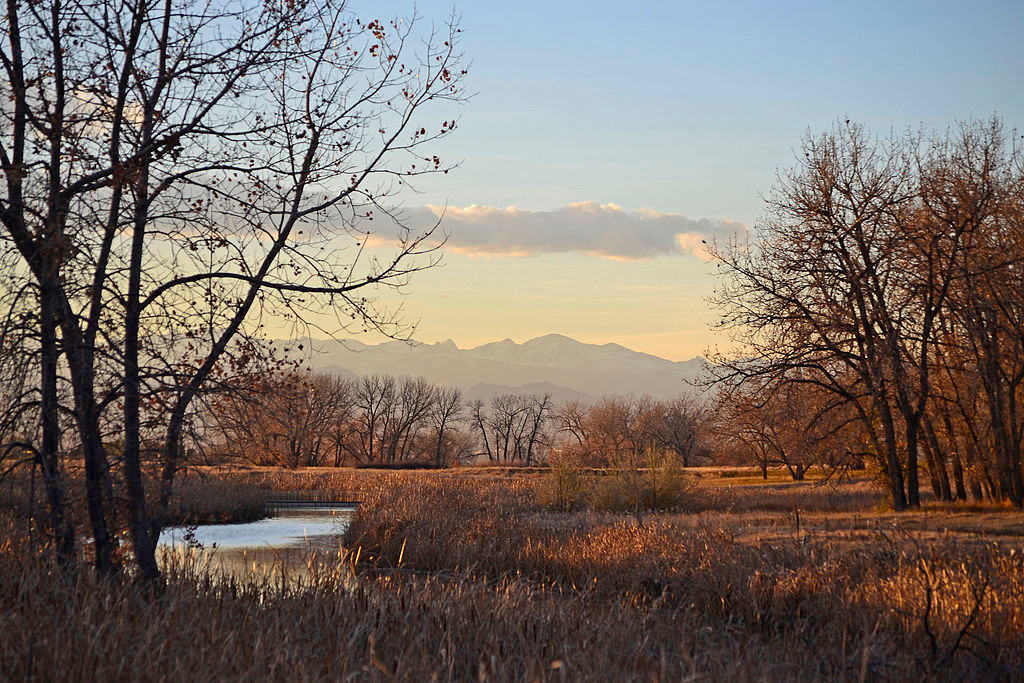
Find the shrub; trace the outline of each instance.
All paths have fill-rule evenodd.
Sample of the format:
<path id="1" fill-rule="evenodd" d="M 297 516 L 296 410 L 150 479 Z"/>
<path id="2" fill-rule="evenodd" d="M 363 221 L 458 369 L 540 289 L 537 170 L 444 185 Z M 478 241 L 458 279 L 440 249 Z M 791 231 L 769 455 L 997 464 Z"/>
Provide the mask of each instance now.
<path id="1" fill-rule="evenodd" d="M 538 489 L 538 498 L 542 507 L 563 512 L 567 512 L 582 509 L 587 506 L 587 489 L 581 463 L 574 456 L 566 454 L 553 454 L 549 459 L 550 469 L 540 482 Z"/>
<path id="2" fill-rule="evenodd" d="M 683 503 L 689 486 L 688 480 L 674 455 L 650 448 L 640 454 L 635 453 L 613 458 L 610 475 L 599 480 L 591 495 L 591 505 L 595 510 L 613 512 L 628 512 L 636 516 L 638 522 L 642 521 L 642 514 L 647 511 L 668 510 L 678 507 Z"/>
<path id="3" fill-rule="evenodd" d="M 594 473 L 586 474 L 580 464 L 570 456 L 552 458 L 550 471 L 543 479 L 538 489 L 538 500 L 543 507 L 565 512 L 587 508 L 607 512 L 625 512 L 633 514 L 641 522 L 643 512 L 675 509 L 682 505 L 690 488 L 690 482 L 675 456 L 668 453 L 651 448 L 643 452 L 614 457 L 610 468 L 600 477 Z"/>

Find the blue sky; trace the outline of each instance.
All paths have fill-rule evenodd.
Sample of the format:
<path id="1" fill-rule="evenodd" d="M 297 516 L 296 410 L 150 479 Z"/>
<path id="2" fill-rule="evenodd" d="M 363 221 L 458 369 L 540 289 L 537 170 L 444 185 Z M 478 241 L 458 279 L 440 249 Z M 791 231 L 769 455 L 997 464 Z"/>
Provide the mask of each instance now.
<path id="1" fill-rule="evenodd" d="M 778 170 L 788 168 L 803 134 L 828 128 L 839 118 L 850 118 L 881 134 L 912 128 L 944 129 L 957 120 L 1002 115 L 1008 127 L 1024 127 L 1024 1 L 1010 2 L 615 2 L 465 2 L 458 5 L 475 98 L 460 109 L 461 127 L 439 151 L 462 162 L 460 170 L 420 185 L 421 194 L 404 197 L 406 206 L 515 207 L 525 212 L 553 212 L 581 202 L 615 206 L 628 219 L 636 211 L 735 221 L 754 229 Z M 415 279 L 404 307 L 420 323 L 417 338 L 427 342 L 452 337 L 461 347 L 510 336 L 518 341 L 555 331 L 592 342 L 615 342 L 674 359 L 690 358 L 716 342 L 706 327 L 713 317 L 703 300 L 713 284 L 708 264 L 686 249 L 630 260 L 572 251 L 549 251 L 542 247 L 527 255 L 450 253 L 444 267 Z M 448 15 L 451 3 L 417 2 L 423 20 Z M 400 3 L 387 6 L 396 13 L 409 10 Z M 622 228 L 644 230 L 642 222 Z M 500 229 L 516 230 L 513 220 Z"/>

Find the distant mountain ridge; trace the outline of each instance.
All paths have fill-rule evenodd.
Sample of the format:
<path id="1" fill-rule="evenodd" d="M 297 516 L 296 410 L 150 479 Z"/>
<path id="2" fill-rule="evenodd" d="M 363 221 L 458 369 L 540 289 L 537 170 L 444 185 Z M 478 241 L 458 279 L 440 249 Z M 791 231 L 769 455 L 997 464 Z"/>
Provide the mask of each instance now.
<path id="1" fill-rule="evenodd" d="M 591 345 L 559 334 L 549 334 L 520 344 L 508 339 L 462 350 L 451 340 L 430 344 L 391 341 L 373 346 L 354 340 L 312 340 L 311 366 L 318 371 L 360 376 L 379 374 L 421 376 L 436 384 L 458 387 L 470 398 L 485 399 L 491 395 L 508 392 L 551 393 L 554 400 L 593 400 L 604 395 L 619 394 L 649 395 L 663 399 L 692 391 L 688 381 L 695 379 L 706 366 L 706 361 L 699 357 L 687 361 L 677 362 L 632 350 L 617 344 Z"/>

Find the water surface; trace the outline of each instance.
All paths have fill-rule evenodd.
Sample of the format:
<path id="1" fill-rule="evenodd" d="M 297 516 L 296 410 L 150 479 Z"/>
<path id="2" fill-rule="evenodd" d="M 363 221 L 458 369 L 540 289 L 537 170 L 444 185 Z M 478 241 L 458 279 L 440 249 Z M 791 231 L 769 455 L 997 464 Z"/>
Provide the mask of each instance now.
<path id="1" fill-rule="evenodd" d="M 311 556 L 316 555 L 322 563 L 340 555 L 340 536 L 344 533 L 353 512 L 353 507 L 301 507 L 277 510 L 274 516 L 253 522 L 234 524 L 212 524 L 193 527 L 174 527 L 163 530 L 160 540 L 164 564 L 172 560 L 191 556 L 205 563 L 211 570 L 232 575 L 239 578 L 283 573 L 304 574 Z"/>

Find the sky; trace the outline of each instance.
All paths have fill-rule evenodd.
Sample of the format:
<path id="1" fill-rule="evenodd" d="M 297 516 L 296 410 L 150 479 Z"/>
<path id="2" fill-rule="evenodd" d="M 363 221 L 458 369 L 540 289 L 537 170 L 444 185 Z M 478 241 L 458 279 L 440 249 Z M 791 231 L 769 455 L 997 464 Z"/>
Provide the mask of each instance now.
<path id="1" fill-rule="evenodd" d="M 778 172 L 791 167 L 802 136 L 849 118 L 882 135 L 920 128 L 943 130 L 961 120 L 1001 115 L 1009 128 L 1024 128 L 1024 1 L 841 2 L 651 2 L 463 2 L 455 5 L 463 30 L 462 50 L 472 64 L 467 87 L 476 94 L 458 110 L 460 126 L 437 150 L 444 160 L 460 162 L 458 170 L 420 182 L 417 193 L 400 198 L 412 216 L 443 215 L 449 237 L 442 266 L 417 274 L 400 301 L 409 320 L 419 321 L 415 337 L 424 343 L 451 339 L 464 348 L 507 337 L 519 342 L 556 332 L 590 343 L 615 343 L 674 360 L 686 360 L 726 342 L 709 329 L 716 316 L 705 300 L 715 286 L 714 267 L 700 256 L 699 240 L 755 231 Z M 451 2 L 418 1 L 415 8 L 425 22 L 452 12 Z M 390 2 L 393 13 L 408 13 L 413 5 Z"/>

